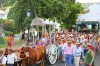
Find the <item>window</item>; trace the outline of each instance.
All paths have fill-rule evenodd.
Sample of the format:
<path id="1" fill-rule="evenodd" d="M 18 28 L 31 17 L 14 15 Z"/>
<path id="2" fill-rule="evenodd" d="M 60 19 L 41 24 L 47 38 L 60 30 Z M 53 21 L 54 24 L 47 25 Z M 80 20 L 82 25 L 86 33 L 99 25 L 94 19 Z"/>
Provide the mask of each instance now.
<path id="1" fill-rule="evenodd" d="M 5 14 L 0 14 L 0 17 L 5 17 Z"/>

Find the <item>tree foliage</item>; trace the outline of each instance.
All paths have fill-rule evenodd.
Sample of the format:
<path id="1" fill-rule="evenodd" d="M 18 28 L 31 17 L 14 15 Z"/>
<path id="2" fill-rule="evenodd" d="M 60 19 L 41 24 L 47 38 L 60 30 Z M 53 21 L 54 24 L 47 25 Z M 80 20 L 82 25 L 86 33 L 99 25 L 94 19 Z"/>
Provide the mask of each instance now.
<path id="1" fill-rule="evenodd" d="M 62 23 L 64 28 L 68 28 L 73 27 L 71 26 L 76 24 L 76 19 L 77 21 L 78 16 L 83 10 L 84 9 L 81 5 L 80 3 L 74 3 L 76 4 L 72 4 L 71 7 L 69 14 L 69 16 L 64 19 L 63 18 L 63 23 Z"/>
<path id="2" fill-rule="evenodd" d="M 75 4 L 75 0 L 7 0 L 7 2 L 3 5 L 8 6 L 8 5 L 13 7 L 10 8 L 10 10 L 8 16 L 9 19 L 13 19 L 15 23 L 16 28 L 18 29 L 15 29 L 20 31 L 28 27 L 28 23 L 29 23 L 31 23 L 32 19 L 36 18 L 37 17 L 38 17 L 46 19 L 50 18 L 48 19 L 52 20 L 56 20 L 60 23 L 62 24 L 60 25 L 67 27 L 69 22 L 70 23 L 74 24 L 76 21 L 75 21 L 77 17 L 76 15 L 80 13 L 81 9 L 81 8 L 80 4 L 76 3 Z M 31 16 L 29 20 L 31 21 L 29 22 L 28 21 L 28 19 L 26 15 L 26 10 L 29 9 L 31 10 Z"/>
<path id="3" fill-rule="evenodd" d="M 6 1 L 4 0 L 0 0 L 0 8 L 2 8 L 2 4 Z"/>
<path id="4" fill-rule="evenodd" d="M 9 32 L 17 33 L 15 32 L 14 23 L 12 22 L 5 22 L 3 25 L 3 29 L 6 31 L 11 31 Z"/>
<path id="5" fill-rule="evenodd" d="M 0 18 L 0 24 L 4 23 L 5 22 L 4 19 Z"/>

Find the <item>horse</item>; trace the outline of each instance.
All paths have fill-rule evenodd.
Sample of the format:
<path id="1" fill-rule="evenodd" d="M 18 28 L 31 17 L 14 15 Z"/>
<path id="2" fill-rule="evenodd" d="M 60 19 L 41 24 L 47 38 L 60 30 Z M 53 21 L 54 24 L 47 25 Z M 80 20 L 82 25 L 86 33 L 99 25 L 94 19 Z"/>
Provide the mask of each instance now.
<path id="1" fill-rule="evenodd" d="M 26 62 L 28 62 L 28 65 L 27 66 L 31 66 L 33 64 L 41 60 L 41 66 L 44 66 L 45 56 L 46 54 L 45 53 L 46 53 L 46 48 L 44 46 L 37 46 L 36 48 L 24 47 L 21 48 L 21 52 L 23 56 L 20 56 L 21 58 L 25 58 L 25 60 L 22 60 L 22 65 L 26 66 Z M 26 55 L 25 55 L 28 52 L 29 55 L 28 55 L 28 58 L 26 57 Z M 28 61 L 27 60 L 28 59 Z M 26 58 L 27 58 L 27 59 Z"/>

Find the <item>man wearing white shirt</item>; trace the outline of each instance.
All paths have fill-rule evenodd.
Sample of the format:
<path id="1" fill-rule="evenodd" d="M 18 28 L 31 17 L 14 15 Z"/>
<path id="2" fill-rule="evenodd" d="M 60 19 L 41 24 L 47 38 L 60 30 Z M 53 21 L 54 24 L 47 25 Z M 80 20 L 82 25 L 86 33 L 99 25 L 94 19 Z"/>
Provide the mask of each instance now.
<path id="1" fill-rule="evenodd" d="M 6 62 L 7 62 L 7 58 L 3 55 L 3 51 L 1 49 L 0 52 L 0 66 L 5 66 Z"/>
<path id="2" fill-rule="evenodd" d="M 7 66 L 14 66 L 14 62 L 18 61 L 17 60 L 17 56 L 14 54 L 12 49 L 9 49 L 8 52 L 9 53 L 7 57 Z"/>
<path id="3" fill-rule="evenodd" d="M 76 47 L 75 45 L 74 48 L 73 53 L 75 66 L 79 66 L 79 63 L 81 55 L 82 50 L 80 46 L 80 43 L 76 43 Z"/>
<path id="4" fill-rule="evenodd" d="M 65 62 L 64 53 L 65 49 L 67 45 L 66 43 L 64 44 L 59 45 L 61 46 L 62 54 L 62 61 Z"/>

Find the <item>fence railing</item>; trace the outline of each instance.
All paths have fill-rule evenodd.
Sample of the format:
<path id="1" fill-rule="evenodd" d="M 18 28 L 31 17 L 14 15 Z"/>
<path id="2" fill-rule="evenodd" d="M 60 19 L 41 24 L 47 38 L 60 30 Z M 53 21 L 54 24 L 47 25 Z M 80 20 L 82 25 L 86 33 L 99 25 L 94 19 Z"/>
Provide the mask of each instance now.
<path id="1" fill-rule="evenodd" d="M 6 44 L 6 40 L 4 38 L 0 37 L 0 44 Z"/>

